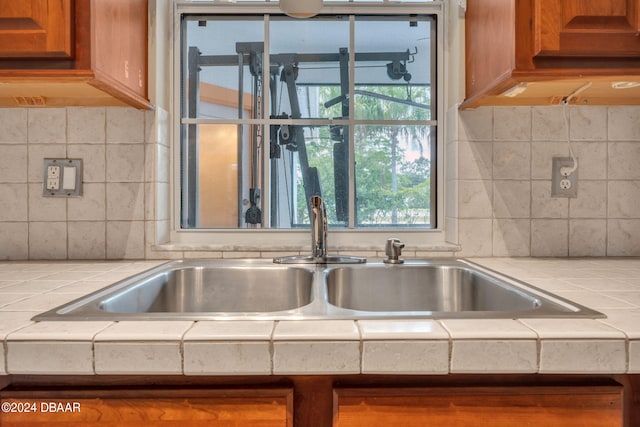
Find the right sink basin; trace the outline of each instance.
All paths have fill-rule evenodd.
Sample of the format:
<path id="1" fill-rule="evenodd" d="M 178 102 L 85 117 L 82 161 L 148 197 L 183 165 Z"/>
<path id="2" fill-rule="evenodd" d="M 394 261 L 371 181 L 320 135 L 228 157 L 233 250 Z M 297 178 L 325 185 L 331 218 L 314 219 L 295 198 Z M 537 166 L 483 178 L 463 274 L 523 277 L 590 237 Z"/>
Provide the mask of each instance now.
<path id="1" fill-rule="evenodd" d="M 533 287 L 460 260 L 432 263 L 408 263 L 399 265 L 373 264 L 361 267 L 351 266 L 333 268 L 326 273 L 327 299 L 331 305 L 353 311 L 389 313 L 429 312 L 438 317 L 507 317 L 552 316 L 564 313 L 587 315 L 596 313 L 557 297 L 549 295 Z"/>

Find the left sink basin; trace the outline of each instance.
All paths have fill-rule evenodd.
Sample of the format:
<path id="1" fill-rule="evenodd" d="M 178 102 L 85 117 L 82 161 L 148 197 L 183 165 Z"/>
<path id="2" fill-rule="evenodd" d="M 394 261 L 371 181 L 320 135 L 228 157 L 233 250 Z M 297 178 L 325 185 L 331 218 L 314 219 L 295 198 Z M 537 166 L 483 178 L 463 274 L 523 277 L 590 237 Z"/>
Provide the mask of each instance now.
<path id="1" fill-rule="evenodd" d="M 293 311 L 312 302 L 313 269 L 282 267 L 256 262 L 228 262 L 224 263 L 201 261 L 191 263 L 185 260 L 167 263 L 146 272 L 124 280 L 107 288 L 35 317 L 34 320 L 52 320 L 70 315 L 74 320 L 86 320 L 113 319 L 115 314 L 118 319 L 136 318 L 136 320 L 172 316 L 181 317 L 205 313 L 223 317 L 227 315 L 235 316 L 239 314 L 259 316 L 264 313 Z"/>

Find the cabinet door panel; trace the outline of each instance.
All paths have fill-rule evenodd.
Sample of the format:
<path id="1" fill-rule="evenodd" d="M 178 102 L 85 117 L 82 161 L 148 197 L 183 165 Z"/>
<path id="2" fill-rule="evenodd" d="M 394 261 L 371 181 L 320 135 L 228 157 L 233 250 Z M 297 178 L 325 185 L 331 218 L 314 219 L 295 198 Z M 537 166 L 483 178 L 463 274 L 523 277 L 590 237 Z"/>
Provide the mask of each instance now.
<path id="1" fill-rule="evenodd" d="M 292 427 L 292 390 L 288 389 L 237 390 L 160 390 L 156 391 L 140 390 L 61 392 L 2 392 L 3 411 L 0 415 L 0 425 L 8 427 L 65 427 L 69 426 L 96 427 L 107 425 L 127 426 L 163 427 L 167 426 L 196 427 L 211 425 L 222 427 L 254 426 L 259 427 Z"/>
<path id="2" fill-rule="evenodd" d="M 68 58 L 72 56 L 72 29 L 71 0 L 0 0 L 0 57 L 38 58 L 45 57 Z"/>
<path id="3" fill-rule="evenodd" d="M 509 427 L 518 426 L 539 427 L 559 426 L 602 427 L 619 427 L 623 425 L 622 398 L 622 387 L 614 386 L 592 387 L 487 387 L 396 389 L 337 389 L 334 393 L 334 427 L 493 427 Z"/>
<path id="4" fill-rule="evenodd" d="M 637 0 L 535 0 L 533 26 L 536 40 L 535 55 L 543 57 L 564 56 L 612 57 L 640 57 L 640 8 Z"/>

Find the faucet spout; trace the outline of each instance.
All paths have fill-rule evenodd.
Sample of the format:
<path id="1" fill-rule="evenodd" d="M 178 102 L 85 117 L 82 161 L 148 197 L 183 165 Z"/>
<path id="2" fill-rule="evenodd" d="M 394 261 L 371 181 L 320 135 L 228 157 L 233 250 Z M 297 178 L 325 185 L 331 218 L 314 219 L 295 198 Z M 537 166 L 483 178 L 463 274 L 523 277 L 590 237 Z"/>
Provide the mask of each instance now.
<path id="1" fill-rule="evenodd" d="M 317 196 L 312 196 L 309 201 L 311 221 L 311 233 L 312 237 L 311 248 L 311 255 L 295 255 L 273 258 L 274 263 L 289 264 L 301 263 L 308 264 L 358 264 L 366 262 L 366 258 L 346 255 L 327 255 L 327 244 L 328 224 L 325 205 L 321 197 Z"/>
<path id="2" fill-rule="evenodd" d="M 326 259 L 327 255 L 327 221 L 325 204 L 320 196 L 313 196 L 310 198 L 311 216 L 312 250 L 312 257 L 319 259 Z"/>

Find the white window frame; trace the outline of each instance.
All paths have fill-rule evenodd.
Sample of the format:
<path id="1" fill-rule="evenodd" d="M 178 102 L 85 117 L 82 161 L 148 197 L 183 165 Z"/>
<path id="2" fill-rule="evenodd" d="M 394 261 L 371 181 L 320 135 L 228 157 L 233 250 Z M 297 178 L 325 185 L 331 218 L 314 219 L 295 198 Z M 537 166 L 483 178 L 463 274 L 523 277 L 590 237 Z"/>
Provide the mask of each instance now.
<path id="1" fill-rule="evenodd" d="M 178 2 L 174 4 L 173 19 L 173 40 L 172 111 L 173 119 L 171 129 L 172 134 L 171 197 L 171 226 L 168 243 L 174 248 L 180 249 L 234 251 L 293 251 L 306 252 L 310 247 L 310 234 L 308 230 L 290 229 L 182 229 L 180 222 L 180 157 L 181 95 L 180 90 L 181 68 L 181 14 L 267 14 L 282 15 L 277 2 L 248 2 L 230 3 Z M 442 1 L 394 3 L 344 2 L 325 2 L 320 14 L 350 15 L 355 14 L 377 15 L 400 14 L 435 15 L 437 20 L 436 85 L 436 117 L 432 118 L 437 125 L 436 139 L 437 143 L 435 164 L 436 170 L 436 226 L 432 228 L 397 228 L 389 227 L 352 229 L 330 228 L 328 243 L 330 252 L 356 250 L 380 250 L 387 237 L 393 236 L 401 239 L 407 247 L 416 250 L 437 250 L 451 245 L 446 243 L 444 229 L 445 216 L 444 207 L 444 160 L 446 96 L 444 78 L 447 74 L 445 68 L 445 43 L 446 1 Z"/>

